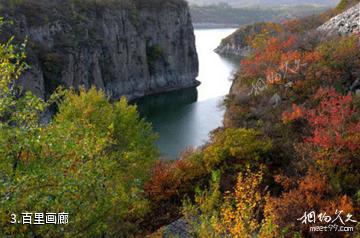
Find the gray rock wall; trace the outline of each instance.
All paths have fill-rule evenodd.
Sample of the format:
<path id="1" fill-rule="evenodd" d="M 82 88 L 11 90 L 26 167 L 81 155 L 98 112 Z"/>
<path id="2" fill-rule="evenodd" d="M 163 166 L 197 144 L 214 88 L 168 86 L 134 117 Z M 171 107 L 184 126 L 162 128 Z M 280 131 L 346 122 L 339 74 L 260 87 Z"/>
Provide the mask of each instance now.
<path id="1" fill-rule="evenodd" d="M 82 8 L 83 6 L 61 1 L 51 6 L 29 5 L 39 11 L 30 16 L 29 10 L 22 6 L 2 10 L 6 19 L 14 20 L 14 24 L 7 28 L 7 33 L 15 35 L 19 43 L 28 35 L 28 61 L 31 67 L 21 78 L 21 82 L 25 89 L 30 90 L 39 96 L 46 97 L 59 85 L 76 88 L 80 86 L 87 88 L 94 86 L 104 90 L 111 98 L 116 99 L 124 95 L 133 98 L 155 93 L 189 87 L 197 86 L 198 60 L 195 45 L 195 39 L 188 6 L 179 0 L 173 3 L 152 5 L 150 0 L 145 4 L 130 3 L 125 6 L 109 5 Z"/>
<path id="2" fill-rule="evenodd" d="M 266 23 L 260 22 L 259 23 L 255 23 L 250 25 L 240 27 L 240 28 L 230 35 L 224 39 L 223 39 L 221 43 L 215 50 L 215 52 L 221 55 L 231 56 L 236 57 L 245 57 L 251 54 L 252 50 L 247 41 L 248 37 L 252 36 L 261 32 L 267 25 Z M 273 35 L 277 34 L 274 32 L 272 32 Z"/>
<path id="3" fill-rule="evenodd" d="M 334 17 L 318 28 L 318 31 L 322 32 L 327 35 L 339 35 L 344 36 L 346 35 L 360 33 L 360 3 L 359 3 L 340 14 Z"/>

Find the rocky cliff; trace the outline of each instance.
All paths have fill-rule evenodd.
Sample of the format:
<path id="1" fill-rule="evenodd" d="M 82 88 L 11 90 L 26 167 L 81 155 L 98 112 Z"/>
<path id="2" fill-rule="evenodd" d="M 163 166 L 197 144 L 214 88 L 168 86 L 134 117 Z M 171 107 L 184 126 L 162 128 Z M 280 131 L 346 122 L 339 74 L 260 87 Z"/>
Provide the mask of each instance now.
<path id="1" fill-rule="evenodd" d="M 268 27 L 269 24 L 260 22 L 261 23 L 257 23 L 241 27 L 232 34 L 222 40 L 221 44 L 215 49 L 215 52 L 221 55 L 236 57 L 244 57 L 248 56 L 251 52 L 251 48 L 248 44 L 248 39 L 252 36 L 259 33 L 264 29 Z M 276 25 L 275 23 L 271 23 L 272 25 Z M 269 30 L 272 31 L 272 29 Z"/>
<path id="2" fill-rule="evenodd" d="M 350 8 L 342 13 L 332 18 L 328 21 L 319 27 L 318 30 L 325 33 L 327 35 L 346 35 L 360 33 L 360 3 L 359 3 L 354 6 Z"/>
<path id="3" fill-rule="evenodd" d="M 115 0 L 85 0 L 81 1 L 75 0 L 23 0 L 15 1 L 1 0 L 1 14 L 7 21 L 4 27 L 2 37 L 6 38 L 14 34 L 17 42 L 22 42 L 27 37 L 27 48 L 28 62 L 31 67 L 22 77 L 21 82 L 24 88 L 32 91 L 39 96 L 46 97 L 59 85 L 76 88 L 80 86 L 88 88 L 94 85 L 98 88 L 103 89 L 111 98 L 116 99 L 124 95 L 133 98 L 155 93 L 177 89 L 197 86 L 198 62 L 195 44 L 195 39 L 190 15 L 187 4 L 181 0 L 133 0 L 129 1 Z"/>

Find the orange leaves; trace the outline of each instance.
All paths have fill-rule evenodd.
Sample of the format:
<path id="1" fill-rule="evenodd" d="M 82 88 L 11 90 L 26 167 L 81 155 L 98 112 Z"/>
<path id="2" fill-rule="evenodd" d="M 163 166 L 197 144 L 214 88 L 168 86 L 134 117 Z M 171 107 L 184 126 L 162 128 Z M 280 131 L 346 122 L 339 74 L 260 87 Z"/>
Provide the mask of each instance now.
<path id="1" fill-rule="evenodd" d="M 296 35 L 290 35 L 290 36 L 285 39 L 287 40 L 282 41 L 281 48 L 287 50 L 292 50 L 294 47 L 297 41 L 296 37 L 294 36 Z"/>
<path id="2" fill-rule="evenodd" d="M 288 21 L 283 22 L 283 25 L 286 30 L 290 32 L 294 32 L 298 31 L 299 27 L 301 23 L 301 20 L 297 18 L 293 18 L 295 19 L 286 20 Z"/>
<path id="3" fill-rule="evenodd" d="M 303 61 L 307 64 L 311 64 L 315 62 L 316 62 L 321 59 L 322 56 L 320 52 L 316 51 L 311 51 L 309 52 L 305 52 L 304 56 L 303 57 Z"/>
<path id="4" fill-rule="evenodd" d="M 260 78 L 265 79 L 268 84 L 275 84 L 282 85 L 291 82 L 297 87 L 292 88 L 295 92 L 296 97 L 300 97 L 305 99 L 312 94 L 322 85 L 332 82 L 336 82 L 342 85 L 342 89 L 347 90 L 346 85 L 351 85 L 357 76 L 356 72 L 360 71 L 360 51 L 358 42 L 355 37 L 346 37 L 336 40 L 331 40 L 320 44 L 316 47 L 313 45 L 306 46 L 301 40 L 294 35 L 280 36 L 269 38 L 263 46 L 254 49 L 253 55 L 241 61 L 242 76 L 247 79 L 256 80 Z"/>
<path id="5" fill-rule="evenodd" d="M 241 61 L 242 71 L 246 76 L 253 77 L 266 77 L 266 72 L 276 72 L 278 69 L 281 62 L 282 54 L 286 53 L 296 41 L 295 37 L 291 36 L 284 40 L 274 37 L 270 38 L 267 42 L 264 48 L 256 48 L 254 56 L 248 58 Z"/>
<path id="6" fill-rule="evenodd" d="M 284 68 L 287 62 L 293 62 L 301 59 L 302 58 L 302 54 L 298 51 L 294 50 L 296 51 L 291 51 L 283 53 L 282 53 L 280 61 L 280 69 L 285 70 L 285 68 Z"/>
<path id="7" fill-rule="evenodd" d="M 180 160 L 172 163 L 167 163 L 162 161 L 158 161 L 154 167 L 153 170 L 151 179 L 146 183 L 144 188 L 146 192 L 152 200 L 160 200 L 169 199 L 177 194 L 180 187 L 182 183 L 181 178 L 176 176 L 176 169 L 184 169 L 187 165 L 185 161 Z"/>
<path id="8" fill-rule="evenodd" d="M 165 197 L 171 196 L 173 192 L 172 190 L 168 191 L 168 188 L 174 187 L 177 185 L 169 184 L 167 182 L 172 183 L 171 174 L 171 166 L 168 164 L 164 162 L 160 161 L 158 161 L 153 168 L 151 180 L 145 184 L 145 190 L 151 197 L 155 195 L 156 194 L 161 194 Z"/>
<path id="9" fill-rule="evenodd" d="M 158 161 L 153 168 L 151 177 L 149 181 L 145 184 L 144 188 L 150 199 L 158 202 L 164 200 L 168 200 L 176 197 L 183 194 L 192 189 L 192 182 L 195 178 L 199 178 L 206 173 L 201 165 L 197 164 L 196 157 L 200 155 L 194 150 L 190 149 L 184 152 L 179 160 L 171 162 Z"/>
<path id="10" fill-rule="evenodd" d="M 283 75 L 271 69 L 266 69 L 265 72 L 266 78 L 266 82 L 269 84 L 278 84 L 282 82 L 283 76 Z"/>
<path id="11" fill-rule="evenodd" d="M 327 177 L 317 172 L 308 172 L 306 176 L 300 179 L 294 178 L 291 183 L 297 183 L 298 186 L 289 191 L 283 192 L 281 197 L 276 198 L 274 197 L 270 198 L 265 207 L 266 210 L 270 208 L 274 211 L 275 223 L 280 227 L 290 227 L 289 235 L 296 231 L 300 230 L 304 236 L 309 230 L 309 225 L 301 225 L 297 219 L 301 217 L 306 212 L 315 211 L 317 214 L 326 212 L 329 215 L 333 215 L 337 210 L 341 210 L 345 213 L 352 213 L 354 209 L 351 199 L 345 195 L 331 195 L 332 189 L 328 182 Z M 322 221 L 317 221 L 320 226 Z"/>
<path id="12" fill-rule="evenodd" d="M 304 117 L 305 113 L 303 109 L 295 104 L 293 104 L 292 107 L 292 112 L 284 112 L 282 116 L 282 120 L 285 122 L 288 122 L 299 119 Z"/>
<path id="13" fill-rule="evenodd" d="M 253 56 L 245 59 L 241 61 L 242 72 L 245 77 L 254 78 L 266 78 L 267 83 L 272 84 L 276 84 L 285 83 L 300 74 L 304 67 L 308 64 L 305 60 L 309 61 L 315 56 L 295 50 L 297 39 L 295 36 L 291 35 L 286 37 L 273 37 L 269 39 L 264 47 L 259 48 L 255 48 L 255 52 Z"/>

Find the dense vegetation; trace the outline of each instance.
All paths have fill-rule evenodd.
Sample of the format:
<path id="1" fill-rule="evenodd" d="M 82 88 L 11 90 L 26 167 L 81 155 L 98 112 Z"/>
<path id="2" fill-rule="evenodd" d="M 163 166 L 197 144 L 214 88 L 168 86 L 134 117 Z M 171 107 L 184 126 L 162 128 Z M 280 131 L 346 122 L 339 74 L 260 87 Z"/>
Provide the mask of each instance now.
<path id="1" fill-rule="evenodd" d="M 338 6 L 335 8 L 327 10 L 318 14 L 314 14 L 306 16 L 299 18 L 292 18 L 292 19 L 275 23 L 276 22 L 257 22 L 253 24 L 243 26 L 237 29 L 235 32 L 223 39 L 217 51 L 220 54 L 228 54 L 233 55 L 231 51 L 228 52 L 221 50 L 229 46 L 236 48 L 245 50 L 248 48 L 252 48 L 251 43 L 254 43 L 252 39 L 256 35 L 263 35 L 263 37 L 257 37 L 257 39 L 267 39 L 270 35 L 274 36 L 282 30 L 280 25 L 286 25 L 287 31 L 295 33 L 304 33 L 312 31 L 321 25 L 325 22 L 343 11 L 347 8 L 357 3 L 357 1 L 345 0 L 340 2 Z"/>
<path id="2" fill-rule="evenodd" d="M 210 141 L 201 148 L 184 151 L 179 160 L 172 162 L 155 161 L 159 154 L 153 145 L 156 137 L 149 124 L 139 117 L 135 106 L 128 105 L 125 99 L 110 104 L 102 91 L 94 89 L 77 91 L 58 89 L 46 102 L 17 86 L 16 81 L 26 68 L 25 43 L 15 47 L 11 40 L 0 45 L 0 237 L 126 237 L 143 236 L 181 216 L 187 220 L 191 234 L 196 237 L 346 237 L 359 235 L 358 226 L 353 233 L 309 233 L 309 224 L 301 224 L 300 218 L 307 212 L 313 211 L 334 217 L 336 210 L 343 211 L 344 218 L 350 213 L 355 221 L 360 208 L 360 121 L 359 79 L 360 75 L 360 48 L 358 36 L 325 38 L 310 29 L 317 26 L 309 25 L 309 18 L 268 25 L 257 34 L 250 34 L 247 40 L 254 53 L 241 61 L 242 71 L 236 78 L 230 94 L 225 101 L 226 110 L 225 127 L 212 132 Z M 69 224 L 65 226 L 35 226 L 10 223 L 13 214 L 19 216 L 24 212 L 69 212 Z M 57 110 L 50 124 L 40 123 L 50 107 Z M 161 54 L 154 48 L 154 58 Z M 327 225 L 325 218 L 317 224 Z M 349 226 L 357 224 L 347 220 Z"/>
<path id="3" fill-rule="evenodd" d="M 360 45 L 356 36 L 350 36 L 325 42 L 319 41 L 312 44 L 302 42 L 302 35 L 285 32 L 280 36 L 270 38 L 257 46 L 255 53 L 242 61 L 242 74 L 237 77 L 232 91 L 227 100 L 227 126 L 233 128 L 243 127 L 256 129 L 272 140 L 273 147 L 268 151 L 268 159 L 264 160 L 258 169 L 243 171 L 238 175 L 238 183 L 223 196 L 218 193 L 224 188 L 220 179 L 220 185 L 212 185 L 209 189 L 195 195 L 195 204 L 187 202 L 184 207 L 184 214 L 189 220 L 195 235 L 201 237 L 209 237 L 209 232 L 220 238 L 225 234 L 229 237 L 251 237 L 254 233 L 261 237 L 346 237 L 350 235 L 358 234 L 358 230 L 353 233 L 309 233 L 310 223 L 304 224 L 298 221 L 305 213 L 313 211 L 335 217 L 336 210 L 342 211 L 344 219 L 348 213 L 357 216 L 359 207 L 360 131 L 359 96 L 353 84 L 359 76 Z M 253 89 L 260 78 L 266 82 L 256 93 Z M 281 102 L 269 103 L 275 95 L 281 98 Z M 327 225 L 324 220 L 317 220 L 317 224 Z M 355 227 L 357 223 L 347 222 L 347 225 Z M 229 177 L 229 173 L 223 172 L 221 177 Z M 200 217 L 194 221 L 194 215 L 201 213 Z M 232 156 L 227 156 L 225 160 L 233 160 Z"/>
<path id="4" fill-rule="evenodd" d="M 357 35 L 324 37 L 314 30 L 317 23 L 329 17 L 329 13 L 315 17 L 316 21 L 311 25 L 309 18 L 291 20 L 279 25 L 270 24 L 257 34 L 249 35 L 247 42 L 253 49 L 253 53 L 241 61 L 241 72 L 237 75 L 230 93 L 225 101 L 226 110 L 225 127 L 214 132 L 209 143 L 199 150 L 185 152 L 180 161 L 166 165 L 157 165 L 159 168 L 145 188 L 157 199 L 172 199 L 186 193 L 181 212 L 189 225 L 190 233 L 196 237 L 359 237 L 358 217 L 360 206 L 359 188 L 360 152 L 360 47 Z M 344 223 L 338 220 L 334 224 L 353 227 L 354 232 L 310 232 L 310 226 L 319 225 L 326 226 L 340 214 Z M 302 222 L 301 218 L 313 211 L 316 215 L 316 223 Z M 332 13 L 340 11 L 342 2 Z M 346 7 L 350 6 L 354 3 L 347 2 Z M 277 30 L 269 32 L 269 27 Z"/>
<path id="5" fill-rule="evenodd" d="M 0 45 L 0 151 L 0 237 L 93 237 L 108 236 L 127 237 L 140 231 L 138 225 L 149 209 L 149 202 L 144 195 L 142 186 L 149 176 L 150 169 L 157 155 L 154 143 L 156 137 L 148 123 L 140 119 L 135 106 L 129 106 L 124 98 L 113 104 L 109 103 L 104 94 L 94 89 L 79 92 L 59 90 L 46 102 L 34 96 L 29 92 L 23 92 L 16 85 L 16 80 L 25 68 L 23 48 L 16 47 L 9 42 Z M 69 213 L 69 224 L 65 226 L 47 225 L 39 226 L 11 224 L 11 214 L 15 214 L 19 221 L 22 212 L 38 212 Z M 57 105 L 58 111 L 49 125 L 40 124 L 40 117 L 53 102 Z"/>

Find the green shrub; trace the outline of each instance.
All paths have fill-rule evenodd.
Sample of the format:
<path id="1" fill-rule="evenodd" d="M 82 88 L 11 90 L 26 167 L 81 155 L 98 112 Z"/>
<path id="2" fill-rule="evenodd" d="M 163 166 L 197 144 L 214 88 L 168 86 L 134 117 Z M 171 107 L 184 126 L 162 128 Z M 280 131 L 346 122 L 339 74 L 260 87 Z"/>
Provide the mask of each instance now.
<path id="1" fill-rule="evenodd" d="M 124 98 L 112 105 L 103 93 L 91 88 L 88 92 L 82 89 L 78 93 L 71 91 L 62 93 L 63 98 L 59 104 L 59 111 L 49 125 L 39 124 L 39 115 L 53 100 L 59 101 L 59 96 L 52 96 L 48 104 L 28 92 L 23 96 L 15 87 L 9 87 L 21 73 L 25 66 L 22 62 L 24 54 L 18 53 L 10 43 L 0 44 L 0 93 L 0 218 L 0 237 L 94 237 L 107 235 L 121 237 L 129 237 L 139 232 L 138 224 L 148 210 L 148 202 L 143 195 L 143 185 L 149 176 L 150 168 L 158 154 L 154 144 L 156 136 L 152 131 L 150 124 L 140 119 L 135 106 L 129 106 Z M 18 221 L 23 212 L 36 213 L 40 212 L 69 213 L 69 223 L 65 225 L 46 225 L 40 226 L 16 224 L 11 224 L 11 214 L 15 214 Z"/>

